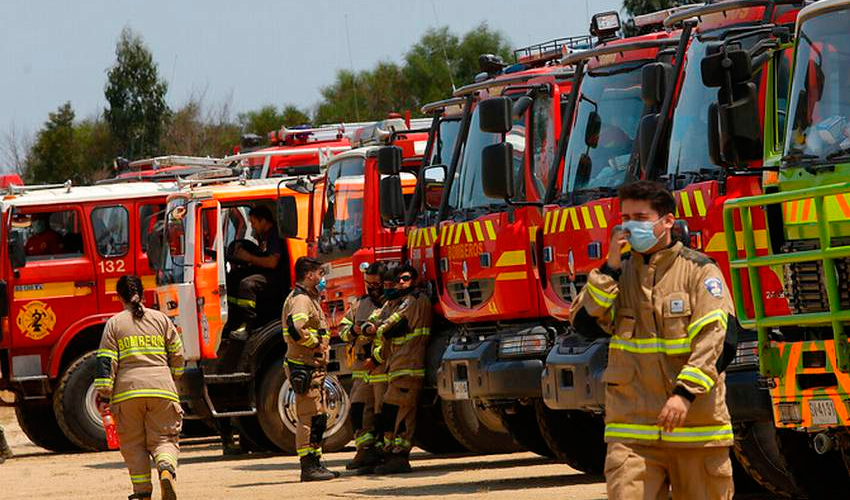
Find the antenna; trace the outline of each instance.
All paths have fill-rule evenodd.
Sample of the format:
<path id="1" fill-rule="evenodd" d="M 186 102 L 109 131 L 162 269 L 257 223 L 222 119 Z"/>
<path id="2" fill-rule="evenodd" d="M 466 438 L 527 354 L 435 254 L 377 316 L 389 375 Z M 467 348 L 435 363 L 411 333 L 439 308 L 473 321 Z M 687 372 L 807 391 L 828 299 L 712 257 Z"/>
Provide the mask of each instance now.
<path id="1" fill-rule="evenodd" d="M 346 37 L 349 60 L 350 68 L 352 76 L 353 94 L 354 99 L 356 120 L 360 122 L 358 97 L 356 75 L 353 64 L 353 59 L 351 49 L 350 37 L 347 13 L 344 17 L 346 33 Z"/>
<path id="2" fill-rule="evenodd" d="M 441 37 L 441 47 L 444 58 L 444 61 L 447 68 L 453 94 L 456 89 L 456 87 L 453 80 L 452 69 L 449 63 L 445 43 L 445 39 Z M 440 23 L 435 4 L 434 0 L 431 0 L 431 4 L 433 13 L 438 27 L 440 27 Z"/>

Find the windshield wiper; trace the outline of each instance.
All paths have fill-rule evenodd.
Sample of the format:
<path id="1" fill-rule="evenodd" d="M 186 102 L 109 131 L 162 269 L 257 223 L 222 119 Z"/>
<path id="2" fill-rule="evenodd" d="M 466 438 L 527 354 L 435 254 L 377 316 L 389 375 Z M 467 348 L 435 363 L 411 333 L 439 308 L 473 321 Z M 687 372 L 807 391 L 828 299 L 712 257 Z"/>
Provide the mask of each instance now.
<path id="1" fill-rule="evenodd" d="M 820 159 L 820 156 L 805 152 L 799 148 L 790 148 L 788 154 L 784 155 L 781 159 L 782 165 L 793 162 L 810 162 L 814 160 Z"/>
<path id="2" fill-rule="evenodd" d="M 842 148 L 838 150 L 831 153 L 826 156 L 826 160 L 836 162 L 850 160 L 850 148 Z"/>

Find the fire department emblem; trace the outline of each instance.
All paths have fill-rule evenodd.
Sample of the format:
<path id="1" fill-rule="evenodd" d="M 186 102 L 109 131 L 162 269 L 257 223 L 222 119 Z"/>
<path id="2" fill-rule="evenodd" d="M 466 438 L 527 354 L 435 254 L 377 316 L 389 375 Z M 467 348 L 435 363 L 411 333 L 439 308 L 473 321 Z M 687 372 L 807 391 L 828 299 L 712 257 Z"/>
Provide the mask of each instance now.
<path id="1" fill-rule="evenodd" d="M 56 323 L 56 316 L 51 307 L 46 303 L 39 301 L 33 301 L 24 305 L 19 312 L 16 319 L 17 326 L 25 336 L 34 340 L 42 339 L 52 333 Z"/>

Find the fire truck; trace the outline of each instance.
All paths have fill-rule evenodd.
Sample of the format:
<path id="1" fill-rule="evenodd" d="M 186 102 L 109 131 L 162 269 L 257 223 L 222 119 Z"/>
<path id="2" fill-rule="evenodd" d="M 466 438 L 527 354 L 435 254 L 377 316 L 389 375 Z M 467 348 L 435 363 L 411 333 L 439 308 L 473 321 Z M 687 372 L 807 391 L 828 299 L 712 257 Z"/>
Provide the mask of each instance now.
<path id="1" fill-rule="evenodd" d="M 177 188 L 173 183 L 139 183 L 76 187 L 69 182 L 64 185 L 16 187 L 0 201 L 0 263 L 0 389 L 15 393 L 14 404 L 20 426 L 33 443 L 48 449 L 58 451 L 107 449 L 94 396 L 95 351 L 99 343 L 103 327 L 109 317 L 122 309 L 115 290 L 118 278 L 128 272 L 141 276 L 147 289 L 146 301 L 153 303 L 154 277 L 148 254 L 148 234 L 162 215 L 166 196 Z"/>
<path id="2" fill-rule="evenodd" d="M 14 167 L 8 167 L 0 166 L 0 189 L 4 189 L 8 188 L 13 185 L 22 186 L 23 182 L 19 174 Z"/>
<path id="3" fill-rule="evenodd" d="M 769 56 L 776 54 L 776 73 L 782 73 L 781 63 L 788 54 L 776 49 L 783 44 L 775 41 L 774 32 L 793 20 L 799 5 L 731 1 L 661 13 L 670 27 L 699 18 L 699 26 L 687 22 L 674 61 L 660 72 L 649 69 L 643 73 L 643 89 L 655 89 L 663 72 L 674 90 L 662 97 L 653 92 L 643 94 L 662 105 L 661 112 L 646 114 L 640 121 L 640 136 L 635 145 L 640 177 L 665 181 L 678 199 L 677 234 L 686 244 L 707 253 L 728 273 L 721 208 L 724 199 L 750 194 L 759 186 L 753 179 L 761 175 L 761 158 L 738 171 L 725 169 L 708 154 L 709 106 L 713 92 L 704 83 L 706 76 L 696 63 L 705 66 L 716 48 L 724 44 L 740 44 L 752 50 L 758 69 L 747 77 L 753 88 L 766 89 L 767 72 L 760 67 L 772 63 Z M 746 331 L 741 333 L 738 355 L 727 370 L 727 399 L 736 429 L 736 455 L 743 466 L 757 481 L 777 494 L 792 495 L 798 492 L 787 474 L 770 426 L 770 408 L 765 387 L 760 387 L 753 356 L 754 338 Z M 569 335 L 560 339 L 549 355 L 543 381 L 545 403 L 553 408 L 602 412 L 604 403 L 604 380 L 602 376 L 607 362 L 608 338 L 589 341 L 578 335 Z M 553 259 L 553 276 L 559 272 L 568 277 L 565 284 L 575 294 L 590 270 L 604 262 L 610 237 L 610 221 L 617 221 L 616 189 L 591 189 L 590 201 L 573 209 L 577 211 L 597 212 L 606 218 L 606 228 L 576 232 L 564 218 L 569 216 L 570 208 L 560 210 L 560 221 L 565 233 L 562 239 L 544 247 L 544 258 Z M 757 122 L 748 124 L 751 140 L 761 152 L 761 125 Z M 593 325 L 573 325 L 578 333 L 593 337 Z M 763 276 L 764 286 L 782 289 L 778 280 Z M 550 228 L 558 222 L 553 212 Z M 760 99 L 763 104 L 767 94 L 763 92 Z M 787 89 L 787 64 L 784 69 Z M 569 294 L 563 305 L 569 306 Z M 775 308 L 783 305 L 774 301 Z"/>
<path id="4" fill-rule="evenodd" d="M 218 158 L 174 155 L 166 155 L 148 158 L 131 161 L 121 158 L 116 159 L 113 166 L 114 176 L 98 183 L 106 183 L 142 181 L 158 182 L 162 181 L 175 180 L 179 177 L 186 177 L 214 169 L 228 168 L 228 162 Z"/>
<path id="5" fill-rule="evenodd" d="M 721 74 L 727 81 L 709 80 L 719 91 L 713 105 L 719 118 L 711 144 L 718 161 L 732 169 L 761 153 L 766 164 L 760 183 L 764 191 L 724 202 L 725 245 L 732 270 L 730 277 L 738 316 L 743 326 L 757 331 L 759 367 L 768 384 L 778 442 L 793 478 L 810 498 L 843 497 L 848 490 L 848 476 L 844 464 L 848 463 L 850 412 L 848 390 L 848 340 L 844 330 L 848 316 L 846 263 L 850 250 L 846 241 L 849 187 L 846 178 L 850 140 L 847 76 L 850 65 L 845 44 L 850 33 L 850 2 L 830 0 L 804 7 L 797 18 L 793 68 L 789 92 L 772 94 L 763 110 L 751 105 L 752 96 L 739 91 L 753 63 L 739 47 L 725 46 L 718 57 L 727 71 Z M 748 149 L 746 133 L 736 125 L 757 119 L 762 110 L 766 143 L 762 152 Z M 777 88 L 779 70 L 775 61 L 768 85 Z M 772 306 L 773 299 L 781 302 L 785 309 Z M 785 285 L 778 288 L 771 286 L 776 280 Z"/>

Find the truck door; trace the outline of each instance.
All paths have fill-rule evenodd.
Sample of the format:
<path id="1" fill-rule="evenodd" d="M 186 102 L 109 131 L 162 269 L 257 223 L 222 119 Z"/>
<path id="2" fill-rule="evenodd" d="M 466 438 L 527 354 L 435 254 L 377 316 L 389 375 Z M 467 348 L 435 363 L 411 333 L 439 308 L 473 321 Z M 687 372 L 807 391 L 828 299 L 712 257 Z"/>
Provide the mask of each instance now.
<path id="1" fill-rule="evenodd" d="M 227 309 L 224 254 L 220 204 L 215 200 L 204 200 L 198 204 L 195 222 L 195 233 L 201 236 L 194 247 L 195 259 L 195 278 L 200 351 L 202 359 L 215 359 L 224 325 L 226 321 Z"/>
<path id="2" fill-rule="evenodd" d="M 138 243 L 131 243 L 137 275 L 141 278 L 145 289 L 145 303 L 151 306 L 155 303 L 156 283 L 155 274 L 150 265 L 148 250 L 149 239 L 157 230 L 158 225 L 164 220 L 166 204 L 164 199 L 139 201 L 135 207 L 135 212 L 131 211 L 131 235 L 138 235 Z M 137 217 L 132 216 L 134 212 Z"/>
<path id="3" fill-rule="evenodd" d="M 88 213 L 88 219 L 95 251 L 93 257 L 96 272 L 98 312 L 103 313 L 119 312 L 122 307 L 120 300 L 116 292 L 116 287 L 119 277 L 128 274 L 136 274 L 134 257 L 130 250 L 129 209 L 121 204 L 111 204 L 91 207 Z"/>
<path id="4" fill-rule="evenodd" d="M 97 313 L 97 286 L 93 258 L 94 250 L 84 237 L 83 224 L 84 211 L 78 206 L 54 206 L 47 210 L 43 208 L 26 208 L 13 212 L 11 219 L 9 245 L 18 242 L 27 258 L 23 265 L 12 270 L 9 284 L 12 289 L 12 299 L 9 318 L 13 345 L 26 348 L 42 345 L 52 345 L 67 328 L 79 320 Z"/>

